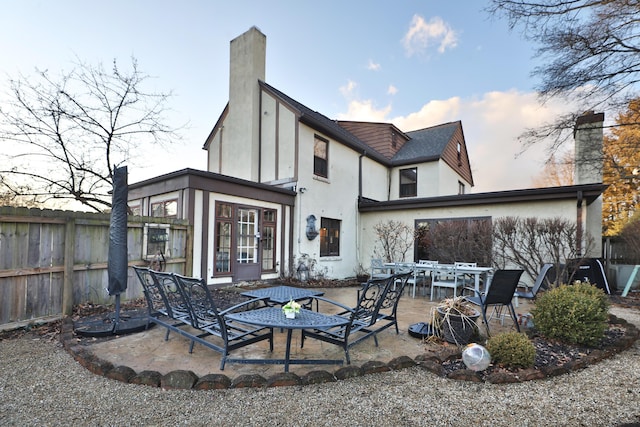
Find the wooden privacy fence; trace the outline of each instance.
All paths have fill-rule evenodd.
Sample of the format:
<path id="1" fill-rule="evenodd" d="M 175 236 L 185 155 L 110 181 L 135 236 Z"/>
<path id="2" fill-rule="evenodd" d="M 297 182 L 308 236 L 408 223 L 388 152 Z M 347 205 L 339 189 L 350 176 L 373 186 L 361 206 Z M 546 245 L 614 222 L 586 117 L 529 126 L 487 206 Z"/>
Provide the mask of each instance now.
<path id="1" fill-rule="evenodd" d="M 26 324 L 57 319 L 71 313 L 73 305 L 89 302 L 100 304 L 114 303 L 114 297 L 109 296 L 106 290 L 108 282 L 108 255 L 110 215 L 106 214 L 7 207 L 0 207 L 0 330 L 16 328 Z M 192 255 L 191 228 L 186 220 L 132 216 L 128 216 L 128 265 L 147 265 L 154 254 L 148 252 L 158 247 L 158 240 L 162 243 L 168 270 L 183 273 L 191 271 Z M 142 296 L 142 289 L 133 272 L 129 268 L 127 292 L 121 298 L 127 300 Z M 158 233 L 148 233 L 150 229 L 156 231 L 161 228 L 163 239 L 158 239 Z M 148 236 L 155 236 L 154 242 Z"/>

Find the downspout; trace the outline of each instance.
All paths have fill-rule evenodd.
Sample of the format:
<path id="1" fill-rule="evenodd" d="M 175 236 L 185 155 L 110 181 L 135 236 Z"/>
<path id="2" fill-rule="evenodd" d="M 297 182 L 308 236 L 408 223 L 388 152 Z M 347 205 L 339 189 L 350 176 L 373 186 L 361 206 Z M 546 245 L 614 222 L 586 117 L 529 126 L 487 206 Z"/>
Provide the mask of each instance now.
<path id="1" fill-rule="evenodd" d="M 366 156 L 366 150 L 360 154 L 359 159 L 359 165 L 358 188 L 358 198 L 356 204 L 356 240 L 357 244 L 356 253 L 356 261 L 360 266 L 361 262 L 360 252 L 361 246 L 360 220 L 360 213 L 358 207 L 359 203 L 362 199 L 362 188 L 363 174 L 362 167 L 363 157 Z"/>
<path id="2" fill-rule="evenodd" d="M 364 152 L 359 156 L 359 172 L 358 191 L 358 199 L 359 201 L 362 197 L 362 160 L 365 155 L 366 157 L 366 151 L 362 151 Z"/>
<path id="3" fill-rule="evenodd" d="M 582 191 L 578 191 L 577 196 L 577 218 L 576 225 L 577 223 L 576 234 L 576 252 L 578 257 L 582 257 L 582 253 L 583 225 L 582 216 L 583 206 L 583 195 Z"/>

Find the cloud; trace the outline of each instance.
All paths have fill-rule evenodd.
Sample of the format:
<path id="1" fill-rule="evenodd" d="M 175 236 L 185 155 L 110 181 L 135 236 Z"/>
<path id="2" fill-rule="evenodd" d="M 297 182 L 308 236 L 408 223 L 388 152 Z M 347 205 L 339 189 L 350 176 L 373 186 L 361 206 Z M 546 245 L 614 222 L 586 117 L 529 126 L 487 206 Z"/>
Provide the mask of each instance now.
<path id="1" fill-rule="evenodd" d="M 387 92 L 387 94 L 392 95 L 393 95 L 397 94 L 398 90 L 394 85 L 389 85 Z"/>
<path id="2" fill-rule="evenodd" d="M 475 185 L 470 191 L 475 193 L 482 192 L 529 188 L 533 187 L 533 179 L 540 175 L 547 157 L 545 144 L 539 144 L 524 151 L 518 137 L 525 129 L 538 126 L 551 121 L 560 114 L 572 110 L 572 105 L 550 102 L 541 107 L 535 93 L 512 90 L 504 92 L 488 92 L 478 97 L 470 98 L 453 97 L 448 99 L 430 101 L 422 106 L 419 110 L 403 116 L 392 117 L 391 104 L 381 109 L 376 109 L 372 100 L 350 100 L 347 112 L 339 115 L 341 120 L 351 120 L 385 122 L 391 122 L 404 131 L 415 130 L 455 121 L 461 121 L 471 164 Z"/>
<path id="3" fill-rule="evenodd" d="M 457 33 L 445 22 L 439 17 L 434 17 L 427 23 L 422 16 L 414 15 L 408 31 L 402 39 L 406 55 L 410 57 L 417 54 L 425 53 L 429 47 L 438 44 L 437 49 L 438 53 L 444 53 L 447 49 L 451 49 L 457 47 Z"/>
<path id="4" fill-rule="evenodd" d="M 345 86 L 341 86 L 339 89 L 341 93 L 345 98 L 350 99 L 353 95 L 353 93 L 357 85 L 357 83 L 351 80 L 349 80 Z"/>
<path id="5" fill-rule="evenodd" d="M 340 113 L 335 117 L 339 120 L 370 121 L 371 122 L 385 122 L 389 121 L 387 118 L 392 109 L 390 104 L 384 108 L 380 109 L 375 108 L 372 100 L 352 100 L 348 105 L 348 111 L 345 113 Z"/>
<path id="6" fill-rule="evenodd" d="M 382 66 L 378 63 L 374 63 L 370 58 L 367 67 L 367 69 L 373 71 L 378 71 L 381 67 Z"/>

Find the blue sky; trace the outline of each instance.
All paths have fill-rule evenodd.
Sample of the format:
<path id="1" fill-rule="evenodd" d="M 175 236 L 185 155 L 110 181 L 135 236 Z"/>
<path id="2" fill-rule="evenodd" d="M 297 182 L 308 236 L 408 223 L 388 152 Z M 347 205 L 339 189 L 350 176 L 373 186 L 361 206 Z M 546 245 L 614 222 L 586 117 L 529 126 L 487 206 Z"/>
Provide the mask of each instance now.
<path id="1" fill-rule="evenodd" d="M 76 58 L 89 63 L 109 65 L 114 58 L 126 65 L 135 56 L 142 71 L 153 76 L 153 90 L 174 92 L 169 119 L 173 125 L 189 122 L 181 143 L 163 153 L 155 151 L 155 166 L 143 168 L 129 166 L 129 183 L 186 167 L 206 169 L 206 153 L 200 149 L 228 100 L 229 41 L 255 25 L 267 36 L 266 82 L 329 118 L 394 122 L 400 129 L 407 131 L 461 119 L 476 184 L 472 192 L 525 188 L 542 167 L 543 149 L 536 148 L 515 159 L 521 147 L 516 138 L 524 128 L 550 120 L 567 106 L 538 106 L 534 91 L 536 81 L 529 76 L 535 64 L 533 46 L 527 43 L 515 32 L 509 32 L 506 22 L 492 19 L 481 9 L 487 2 L 467 0 L 435 1 L 276 1 L 140 1 L 4 0 L 0 17 L 0 72 L 9 76 L 32 73 L 36 67 L 54 72 L 71 69 Z M 0 94 L 5 92 L 6 78 L 0 78 Z"/>

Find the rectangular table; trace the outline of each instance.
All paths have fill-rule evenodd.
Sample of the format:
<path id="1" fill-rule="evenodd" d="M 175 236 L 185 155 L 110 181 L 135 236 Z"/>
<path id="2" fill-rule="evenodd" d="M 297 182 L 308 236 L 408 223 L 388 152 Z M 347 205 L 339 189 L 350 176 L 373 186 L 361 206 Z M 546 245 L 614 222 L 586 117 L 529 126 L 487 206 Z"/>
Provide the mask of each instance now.
<path id="1" fill-rule="evenodd" d="M 252 290 L 241 293 L 241 295 L 253 298 L 269 298 L 270 305 L 277 304 L 285 304 L 291 300 L 296 301 L 307 299 L 316 296 L 323 296 L 324 292 L 316 290 L 304 288 L 300 288 L 282 285 L 280 286 L 271 287 Z"/>
<path id="2" fill-rule="evenodd" d="M 455 268 L 458 273 L 466 274 L 474 276 L 474 289 L 477 295 L 480 291 L 480 282 L 481 276 L 484 280 L 485 286 L 485 290 L 487 289 L 491 279 L 493 268 L 489 267 L 459 267 Z M 434 269 L 438 267 L 448 267 L 452 269 L 454 268 L 454 264 L 425 264 L 404 262 L 402 263 L 385 263 L 385 267 L 400 269 L 411 269 L 412 271 L 433 272 Z"/>
<path id="3" fill-rule="evenodd" d="M 305 309 L 301 309 L 294 319 L 290 319 L 286 318 L 281 308 L 277 307 L 266 307 L 259 309 L 227 314 L 226 317 L 231 320 L 252 325 L 261 326 L 272 328 L 279 328 L 287 330 L 287 335 L 285 353 L 285 359 L 233 359 L 237 363 L 274 364 L 284 364 L 284 371 L 288 373 L 290 364 L 342 364 L 344 359 L 290 359 L 291 336 L 294 329 L 306 329 L 329 328 L 346 325 L 348 323 L 348 319 L 335 315 L 327 315 L 309 310 Z"/>

